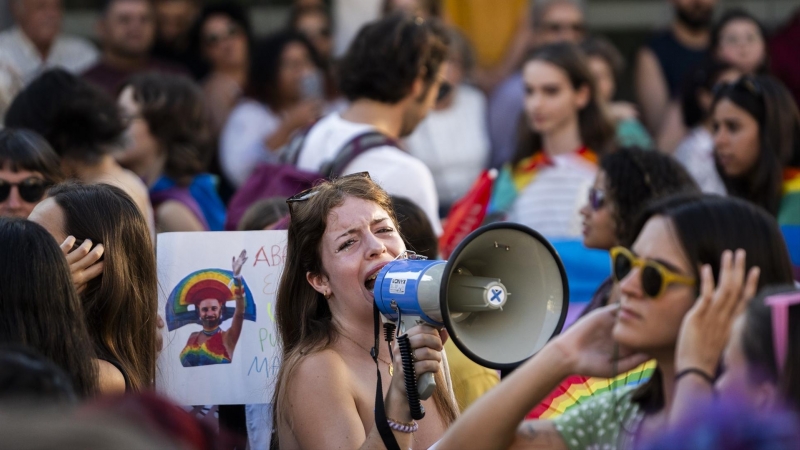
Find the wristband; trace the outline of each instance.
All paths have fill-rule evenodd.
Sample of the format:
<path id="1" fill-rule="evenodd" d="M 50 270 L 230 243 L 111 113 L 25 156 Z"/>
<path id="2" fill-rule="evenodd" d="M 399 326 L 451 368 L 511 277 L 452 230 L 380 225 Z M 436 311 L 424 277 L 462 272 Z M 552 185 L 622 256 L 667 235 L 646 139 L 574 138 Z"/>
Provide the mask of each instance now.
<path id="1" fill-rule="evenodd" d="M 675 381 L 677 381 L 681 378 L 685 376 L 690 374 L 694 374 L 699 376 L 708 383 L 713 386 L 715 381 L 713 376 L 710 375 L 704 371 L 698 368 L 688 368 L 683 370 L 682 370 L 675 375 Z"/>
<path id="2" fill-rule="evenodd" d="M 390 428 L 393 430 L 404 433 L 414 433 L 418 431 L 419 427 L 417 422 L 413 421 L 410 423 L 405 423 L 396 421 L 390 418 L 387 418 L 387 422 Z"/>

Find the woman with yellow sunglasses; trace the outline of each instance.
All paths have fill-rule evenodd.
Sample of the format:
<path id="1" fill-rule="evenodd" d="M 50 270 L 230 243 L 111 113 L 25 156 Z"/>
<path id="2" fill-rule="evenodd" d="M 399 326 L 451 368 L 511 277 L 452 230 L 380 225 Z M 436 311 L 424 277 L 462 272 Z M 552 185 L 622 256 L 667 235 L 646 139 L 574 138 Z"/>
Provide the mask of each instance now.
<path id="1" fill-rule="evenodd" d="M 476 448 L 500 449 L 515 445 L 527 448 L 574 449 L 597 448 L 632 448 L 654 437 L 668 425 L 678 380 L 700 376 L 695 367 L 676 367 L 676 346 L 684 318 L 700 295 L 700 279 L 704 280 L 704 297 L 718 283 L 714 295 L 739 297 L 766 285 L 792 283 L 792 274 L 788 253 L 775 220 L 765 212 L 743 201 L 716 197 L 691 195 L 668 198 L 646 209 L 636 233 L 637 237 L 631 249 L 614 249 L 614 275 L 620 291 L 620 305 L 604 307 L 583 318 L 567 331 L 550 342 L 537 354 L 470 407 L 448 431 L 436 449 Z M 575 374 L 606 377 L 628 370 L 649 359 L 656 359 L 658 367 L 651 380 L 637 387 L 623 387 L 595 396 L 552 421 L 522 421 L 525 415 L 567 376 Z M 742 273 L 750 273 L 749 286 L 745 293 L 745 276 L 730 277 L 733 266 Z"/>

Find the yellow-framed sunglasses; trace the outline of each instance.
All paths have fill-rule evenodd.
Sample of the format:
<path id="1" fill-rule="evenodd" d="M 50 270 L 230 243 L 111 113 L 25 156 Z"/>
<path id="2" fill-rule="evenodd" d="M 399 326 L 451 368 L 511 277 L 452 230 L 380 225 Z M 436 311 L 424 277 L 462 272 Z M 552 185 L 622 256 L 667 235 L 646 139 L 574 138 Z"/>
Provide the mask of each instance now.
<path id="1" fill-rule="evenodd" d="M 629 249 L 619 246 L 610 249 L 612 268 L 612 276 L 615 282 L 619 283 L 623 279 L 635 268 L 639 268 L 641 285 L 644 292 L 647 296 L 654 299 L 660 297 L 669 285 L 676 283 L 691 286 L 696 285 L 696 279 L 679 274 L 668 269 L 658 262 L 637 257 Z"/>

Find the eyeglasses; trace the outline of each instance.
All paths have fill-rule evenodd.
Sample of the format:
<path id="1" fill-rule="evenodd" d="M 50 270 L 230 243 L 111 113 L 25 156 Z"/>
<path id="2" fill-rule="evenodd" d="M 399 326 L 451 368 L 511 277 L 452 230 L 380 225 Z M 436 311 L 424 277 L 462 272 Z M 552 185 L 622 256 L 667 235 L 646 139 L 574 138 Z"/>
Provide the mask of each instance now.
<path id="1" fill-rule="evenodd" d="M 593 187 L 590 189 L 588 198 L 590 206 L 592 210 L 596 211 L 600 209 L 604 206 L 605 202 L 605 194 L 603 190 L 600 190 Z"/>
<path id="2" fill-rule="evenodd" d="M 226 39 L 232 37 L 240 35 L 242 31 L 241 27 L 232 23 L 228 25 L 228 26 L 226 31 L 221 33 L 211 33 L 203 36 L 203 41 L 204 45 L 209 46 L 214 46 Z"/>
<path id="3" fill-rule="evenodd" d="M 314 196 L 319 193 L 319 185 L 310 188 L 302 191 L 288 198 L 286 201 L 289 207 L 290 215 L 293 209 L 292 205 L 295 203 L 307 201 Z M 362 178 L 371 179 L 369 173 L 370 172 L 359 172 L 340 177 L 336 179 L 343 180 L 353 178 Z"/>
<path id="4" fill-rule="evenodd" d="M 629 250 L 618 245 L 610 250 L 612 262 L 612 276 L 615 282 L 619 283 L 622 280 L 635 268 L 640 268 L 641 285 L 644 292 L 649 298 L 655 299 L 660 297 L 664 292 L 668 286 L 675 283 L 689 286 L 693 286 L 697 282 L 693 278 L 678 274 L 668 269 L 661 264 L 655 261 L 642 259 L 637 257 Z"/>
<path id="5" fill-rule="evenodd" d="M 773 331 L 773 343 L 776 362 L 780 373 L 782 373 L 785 365 L 788 349 L 789 315 L 789 310 L 790 306 L 800 304 L 800 291 L 769 296 L 765 300 L 765 304 L 771 307 L 771 315 Z"/>
<path id="6" fill-rule="evenodd" d="M 443 101 L 452 92 L 453 88 L 452 84 L 447 81 L 442 81 L 440 84 L 439 89 L 436 100 L 437 103 Z"/>
<path id="7" fill-rule="evenodd" d="M 48 188 L 52 186 L 52 183 L 38 178 L 28 178 L 18 183 L 11 183 L 4 180 L 0 180 L 0 202 L 6 201 L 10 195 L 12 187 L 17 187 L 20 196 L 25 202 L 32 203 L 40 201 L 45 194 Z"/>
<path id="8" fill-rule="evenodd" d="M 583 34 L 586 29 L 585 24 L 581 23 L 567 23 L 549 22 L 543 24 L 543 28 L 547 31 L 553 33 L 560 33 L 566 31 L 571 31 L 577 34 Z"/>

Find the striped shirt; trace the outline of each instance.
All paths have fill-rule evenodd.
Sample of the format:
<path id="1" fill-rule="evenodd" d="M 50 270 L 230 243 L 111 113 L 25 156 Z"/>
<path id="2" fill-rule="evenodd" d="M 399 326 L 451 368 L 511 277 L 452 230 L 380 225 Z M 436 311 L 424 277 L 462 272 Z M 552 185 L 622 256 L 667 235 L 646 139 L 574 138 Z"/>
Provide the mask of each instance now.
<path id="1" fill-rule="evenodd" d="M 582 233 L 582 221 L 579 211 L 587 200 L 588 192 L 592 185 L 598 168 L 577 153 L 551 156 L 552 165 L 543 166 L 538 172 L 534 180 L 521 191 L 509 211 L 508 220 L 528 226 L 549 238 L 579 237 Z"/>
<path id="2" fill-rule="evenodd" d="M 70 72 L 77 74 L 94 64 L 99 56 L 98 50 L 87 40 L 75 36 L 58 35 L 52 46 L 45 60 L 34 45 L 22 31 L 19 27 L 14 27 L 0 34 L 0 60 L 9 64 L 21 75 L 25 84 L 27 84 L 43 72 L 51 68 L 60 67 Z"/>

